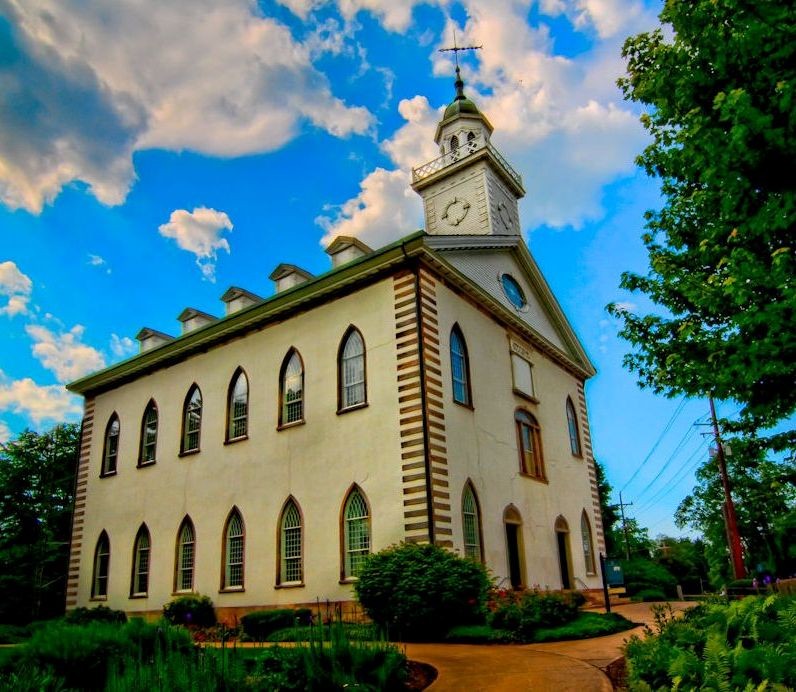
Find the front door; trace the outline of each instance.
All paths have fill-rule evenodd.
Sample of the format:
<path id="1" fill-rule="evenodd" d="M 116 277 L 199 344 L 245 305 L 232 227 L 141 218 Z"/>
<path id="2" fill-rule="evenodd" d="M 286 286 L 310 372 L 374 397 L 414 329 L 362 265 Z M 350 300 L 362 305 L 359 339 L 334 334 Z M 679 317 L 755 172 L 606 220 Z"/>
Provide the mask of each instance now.
<path id="1" fill-rule="evenodd" d="M 569 567 L 567 542 L 568 534 L 562 531 L 556 531 L 557 538 L 558 550 L 562 587 L 564 589 L 571 589 L 571 580 Z"/>
<path id="2" fill-rule="evenodd" d="M 513 589 L 522 589 L 522 579 L 519 544 L 519 524 L 505 523 L 506 533 L 507 549 L 509 568 L 509 576 L 511 585 Z"/>

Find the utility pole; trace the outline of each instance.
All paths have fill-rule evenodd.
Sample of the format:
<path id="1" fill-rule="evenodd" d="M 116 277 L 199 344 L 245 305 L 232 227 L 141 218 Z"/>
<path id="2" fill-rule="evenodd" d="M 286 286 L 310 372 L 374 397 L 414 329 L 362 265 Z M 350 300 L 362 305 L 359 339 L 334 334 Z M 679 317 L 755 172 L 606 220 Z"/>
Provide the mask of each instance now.
<path id="1" fill-rule="evenodd" d="M 634 503 L 624 503 L 623 500 L 621 490 L 619 494 L 620 503 L 609 506 L 612 508 L 619 508 L 621 516 L 624 539 L 626 559 L 630 560 L 629 537 L 626 519 L 624 509 L 626 507 L 632 506 Z"/>
<path id="2" fill-rule="evenodd" d="M 720 475 L 725 497 L 724 512 L 725 523 L 728 543 L 730 551 L 735 579 L 742 579 L 747 575 L 743 559 L 743 555 L 734 504 L 731 495 L 730 485 L 726 467 L 726 461 L 723 446 L 720 435 L 713 397 L 708 397 L 714 437 L 717 450 L 716 454 Z"/>

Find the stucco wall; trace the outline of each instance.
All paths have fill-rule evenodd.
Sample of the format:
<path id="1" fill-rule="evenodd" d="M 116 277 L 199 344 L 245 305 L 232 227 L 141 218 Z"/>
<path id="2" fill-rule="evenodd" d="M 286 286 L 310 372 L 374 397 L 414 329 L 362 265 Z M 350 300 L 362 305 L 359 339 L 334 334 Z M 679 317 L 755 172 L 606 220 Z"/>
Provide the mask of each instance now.
<path id="1" fill-rule="evenodd" d="M 94 432 L 90 455 L 82 557 L 78 585 L 78 605 L 89 605 L 94 547 L 101 530 L 107 530 L 111 545 L 108 606 L 133 611 L 157 610 L 172 597 L 176 535 L 182 519 L 189 514 L 196 529 L 195 591 L 210 596 L 219 608 L 229 607 L 351 599 L 351 585 L 339 584 L 340 566 L 339 518 L 345 494 L 353 483 L 358 483 L 369 499 L 372 518 L 372 543 L 376 550 L 403 538 L 403 518 L 394 323 L 388 317 L 393 298 L 392 281 L 387 279 L 314 309 L 96 397 Z M 366 345 L 368 407 L 341 414 L 337 413 L 337 354 L 340 340 L 350 323 L 360 329 Z M 276 589 L 277 524 L 280 508 L 291 494 L 304 513 L 304 587 Z M 291 346 L 299 350 L 305 365 L 305 424 L 278 431 L 278 375 L 283 358 Z M 233 505 L 238 507 L 245 523 L 245 593 L 220 593 L 223 525 Z M 244 367 L 249 379 L 249 439 L 224 445 L 227 395 L 230 378 L 238 366 Z M 200 453 L 179 457 L 182 408 L 186 393 L 194 381 L 202 388 L 203 404 Z M 142 522 L 146 522 L 152 541 L 148 598 L 129 598 L 134 538 Z M 155 398 L 159 413 L 157 464 L 136 469 L 142 415 L 149 398 Z M 120 416 L 121 428 L 117 475 L 99 478 L 105 425 L 114 411 Z"/>

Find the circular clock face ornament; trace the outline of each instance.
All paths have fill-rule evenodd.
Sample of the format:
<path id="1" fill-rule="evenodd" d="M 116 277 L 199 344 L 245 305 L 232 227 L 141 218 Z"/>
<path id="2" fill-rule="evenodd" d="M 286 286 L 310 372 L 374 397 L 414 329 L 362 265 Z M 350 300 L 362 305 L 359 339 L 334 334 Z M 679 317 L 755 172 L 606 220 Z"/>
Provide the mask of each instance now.
<path id="1" fill-rule="evenodd" d="M 507 206 L 504 202 L 500 202 L 498 206 L 498 216 L 504 228 L 508 230 L 512 228 L 513 224 L 513 220 L 510 212 Z"/>
<path id="2" fill-rule="evenodd" d="M 501 277 L 501 282 L 505 295 L 515 308 L 520 309 L 524 308 L 526 304 L 526 300 L 522 289 L 516 280 L 510 274 L 503 274 Z"/>
<path id="3" fill-rule="evenodd" d="M 455 197 L 445 206 L 444 212 L 441 218 L 447 222 L 450 226 L 457 226 L 463 221 L 467 214 L 471 205 L 468 201 Z"/>

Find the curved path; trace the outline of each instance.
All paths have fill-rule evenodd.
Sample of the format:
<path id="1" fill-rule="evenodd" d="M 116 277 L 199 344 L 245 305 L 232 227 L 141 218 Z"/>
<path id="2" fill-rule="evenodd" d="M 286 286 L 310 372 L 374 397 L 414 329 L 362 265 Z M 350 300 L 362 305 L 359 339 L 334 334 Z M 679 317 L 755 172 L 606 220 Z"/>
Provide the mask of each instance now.
<path id="1" fill-rule="evenodd" d="M 643 628 L 639 627 L 622 633 L 584 640 L 522 645 L 409 644 L 405 645 L 408 658 L 431 664 L 438 670 L 438 676 L 434 683 L 427 689 L 431 692 L 461 691 L 518 692 L 529 689 L 535 692 L 609 692 L 614 688 L 602 669 L 621 655 L 622 644 L 632 634 L 641 632 Z M 616 606 L 613 610 L 635 622 L 652 623 L 650 604 L 639 603 Z M 671 604 L 676 613 L 694 604 L 677 602 Z"/>

